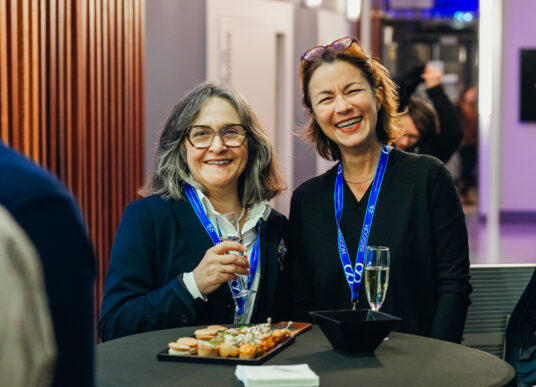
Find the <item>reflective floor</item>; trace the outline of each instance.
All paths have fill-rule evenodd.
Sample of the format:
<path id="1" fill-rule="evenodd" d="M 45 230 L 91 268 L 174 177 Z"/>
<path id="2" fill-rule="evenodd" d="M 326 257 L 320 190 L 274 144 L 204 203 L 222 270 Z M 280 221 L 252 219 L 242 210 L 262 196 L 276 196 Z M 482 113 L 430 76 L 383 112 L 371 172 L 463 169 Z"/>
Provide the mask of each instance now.
<path id="1" fill-rule="evenodd" d="M 536 223 L 512 223 L 492 224 L 479 220 L 478 216 L 476 212 L 466 213 L 466 222 L 468 231 L 469 239 L 470 260 L 472 264 L 492 264 L 507 263 L 511 264 L 520 263 L 536 263 Z"/>

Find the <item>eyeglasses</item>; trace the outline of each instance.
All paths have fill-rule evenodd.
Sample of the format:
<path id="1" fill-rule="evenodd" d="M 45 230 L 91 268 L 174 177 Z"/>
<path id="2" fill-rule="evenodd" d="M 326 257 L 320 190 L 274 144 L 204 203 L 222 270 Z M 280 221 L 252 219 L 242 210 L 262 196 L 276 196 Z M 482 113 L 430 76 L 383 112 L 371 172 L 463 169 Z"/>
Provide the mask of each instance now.
<path id="1" fill-rule="evenodd" d="M 194 125 L 189 127 L 187 137 L 188 140 L 192 146 L 198 149 L 205 149 L 211 146 L 216 135 L 220 136 L 222 141 L 225 146 L 230 148 L 239 147 L 244 143 L 247 137 L 247 133 L 243 125 L 239 124 L 233 124 L 231 125 L 227 125 L 223 127 L 217 132 L 210 127 L 201 125 Z"/>
<path id="2" fill-rule="evenodd" d="M 356 38 L 348 37 L 344 37 L 334 41 L 330 44 L 325 46 L 317 46 L 310 49 L 305 52 L 300 58 L 301 62 L 304 60 L 310 62 L 321 57 L 327 49 L 331 49 L 337 51 L 345 50 L 349 48 L 354 42 L 358 44 L 358 40 Z"/>

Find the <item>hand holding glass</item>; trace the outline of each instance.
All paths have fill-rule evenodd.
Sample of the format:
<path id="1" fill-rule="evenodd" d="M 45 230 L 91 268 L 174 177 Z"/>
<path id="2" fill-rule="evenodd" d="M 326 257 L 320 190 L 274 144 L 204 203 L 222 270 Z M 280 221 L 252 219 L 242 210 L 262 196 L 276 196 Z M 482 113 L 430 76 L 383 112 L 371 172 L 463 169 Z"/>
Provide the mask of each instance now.
<path id="1" fill-rule="evenodd" d="M 364 278 L 367 297 L 371 310 L 378 312 L 381 307 L 385 299 L 389 281 L 390 252 L 388 247 L 376 246 L 368 246 L 367 249 L 365 259 L 365 273 Z"/>
<path id="2" fill-rule="evenodd" d="M 216 225 L 218 233 L 222 242 L 228 240 L 242 243 L 242 234 L 241 236 L 240 226 L 236 212 L 232 212 L 216 216 Z M 233 292 L 233 298 L 241 298 L 246 296 L 255 292 L 247 288 L 247 283 L 248 275 L 237 274 L 238 278 L 238 281 L 229 281 L 231 288 L 238 290 L 237 284 L 240 284 L 240 292 Z M 242 255 L 242 252 L 236 252 L 237 255 Z"/>

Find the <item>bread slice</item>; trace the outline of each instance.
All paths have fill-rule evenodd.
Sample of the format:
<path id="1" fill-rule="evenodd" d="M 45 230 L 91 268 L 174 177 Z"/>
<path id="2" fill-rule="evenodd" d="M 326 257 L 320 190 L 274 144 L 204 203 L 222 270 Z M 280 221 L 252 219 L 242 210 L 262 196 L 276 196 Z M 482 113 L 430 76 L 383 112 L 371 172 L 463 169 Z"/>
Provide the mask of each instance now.
<path id="1" fill-rule="evenodd" d="M 191 355 L 191 349 L 189 346 L 175 342 L 172 342 L 168 344 L 169 350 L 168 348 L 168 352 L 170 355 L 179 356 L 187 356 Z"/>
<path id="2" fill-rule="evenodd" d="M 196 339 L 201 340 L 209 340 L 216 336 L 217 332 L 217 331 L 211 329 L 203 328 L 204 329 L 199 329 L 194 332 Z"/>
<path id="3" fill-rule="evenodd" d="M 223 343 L 219 347 L 220 357 L 226 358 L 229 357 L 238 357 L 239 353 L 239 349 L 237 346 Z"/>
<path id="4" fill-rule="evenodd" d="M 219 355 L 219 347 L 209 342 L 204 340 L 200 340 L 199 342 L 198 340 L 198 346 L 197 348 L 198 352 L 198 356 L 213 357 L 218 357 Z"/>

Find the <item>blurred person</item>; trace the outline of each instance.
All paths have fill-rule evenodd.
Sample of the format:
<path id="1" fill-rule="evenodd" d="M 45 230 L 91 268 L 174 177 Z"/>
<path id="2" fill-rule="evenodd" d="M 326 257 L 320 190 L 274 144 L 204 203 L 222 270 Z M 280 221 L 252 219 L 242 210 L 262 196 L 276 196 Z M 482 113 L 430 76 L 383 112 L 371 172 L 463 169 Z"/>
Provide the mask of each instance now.
<path id="1" fill-rule="evenodd" d="M 433 157 L 408 153 L 387 145 L 399 136 L 396 87 L 384 66 L 366 54 L 355 38 L 345 37 L 327 46 L 311 48 L 301 57 L 300 76 L 304 105 L 310 116 L 310 122 L 304 133 L 324 159 L 339 161 L 331 170 L 300 185 L 293 193 L 289 221 L 289 255 L 291 263 L 294 319 L 299 321 L 310 320 L 308 311 L 349 309 L 353 307 L 369 308 L 363 285 L 361 286 L 366 245 L 390 247 L 391 261 L 388 289 L 381 311 L 401 317 L 398 331 L 456 342 L 460 342 L 470 299 L 469 268 L 467 232 L 463 213 L 453 182 L 443 163 Z"/>
<path id="2" fill-rule="evenodd" d="M 4 207 L 0 205 L 0 311 L 0 343 L 0 385 L 14 387 L 49 387 L 52 381 L 56 356 L 56 350 L 48 302 L 46 297 L 41 265 L 37 254 L 30 240 Z"/>
<path id="3" fill-rule="evenodd" d="M 478 127 L 477 92 L 476 86 L 467 86 L 463 91 L 457 104 L 464 134 L 462 142 L 459 151 L 462 163 L 461 174 L 458 183 L 459 190 L 463 200 L 471 202 L 475 200 L 468 195 L 469 190 L 476 187 L 477 183 L 477 161 Z"/>
<path id="4" fill-rule="evenodd" d="M 506 331 L 506 341 L 505 360 L 509 362 L 514 368 L 516 372 L 516 387 L 527 387 L 536 385 L 536 270 L 535 270 L 526 288 L 515 307 L 509 319 Z"/>
<path id="5" fill-rule="evenodd" d="M 124 212 L 112 249 L 110 266 L 107 273 L 101 317 L 98 328 L 100 337 L 105 340 L 136 333 L 179 326 L 259 322 L 271 317 L 276 321 L 285 317 L 288 294 L 284 270 L 286 217 L 271 208 L 268 202 L 286 187 L 270 142 L 250 106 L 237 92 L 230 88 L 209 83 L 201 85 L 183 98 L 174 108 L 164 128 L 157 151 L 155 171 L 144 191 L 145 197 L 130 204 Z M 228 241 L 221 242 L 215 230 L 216 215 L 231 212 L 239 213 L 243 243 Z M 228 281 L 237 280 L 237 274 L 249 274 L 249 287 L 257 293 L 234 300 Z M 243 257 L 235 252 L 246 252 Z"/>
<path id="6" fill-rule="evenodd" d="M 45 285 L 54 331 L 54 336 L 58 354 L 52 386 L 93 386 L 94 316 L 94 285 L 95 265 L 92 246 L 87 234 L 83 219 L 75 202 L 68 190 L 53 176 L 24 157 L 0 143 L 0 204 L 6 208 L 30 239 L 39 255 L 44 275 Z"/>
<path id="7" fill-rule="evenodd" d="M 458 148 L 463 136 L 463 131 L 454 105 L 447 96 L 441 83 L 442 77 L 442 71 L 431 65 L 417 67 L 411 70 L 406 77 L 398 81 L 403 97 L 401 98 L 400 111 L 404 112 L 400 118 L 399 126 L 403 129 L 404 135 L 394 141 L 394 145 L 398 148 L 410 152 L 431 155 L 446 163 Z M 423 99 L 411 96 L 422 79 L 425 83 L 427 95 L 432 102 L 433 107 Z"/>

